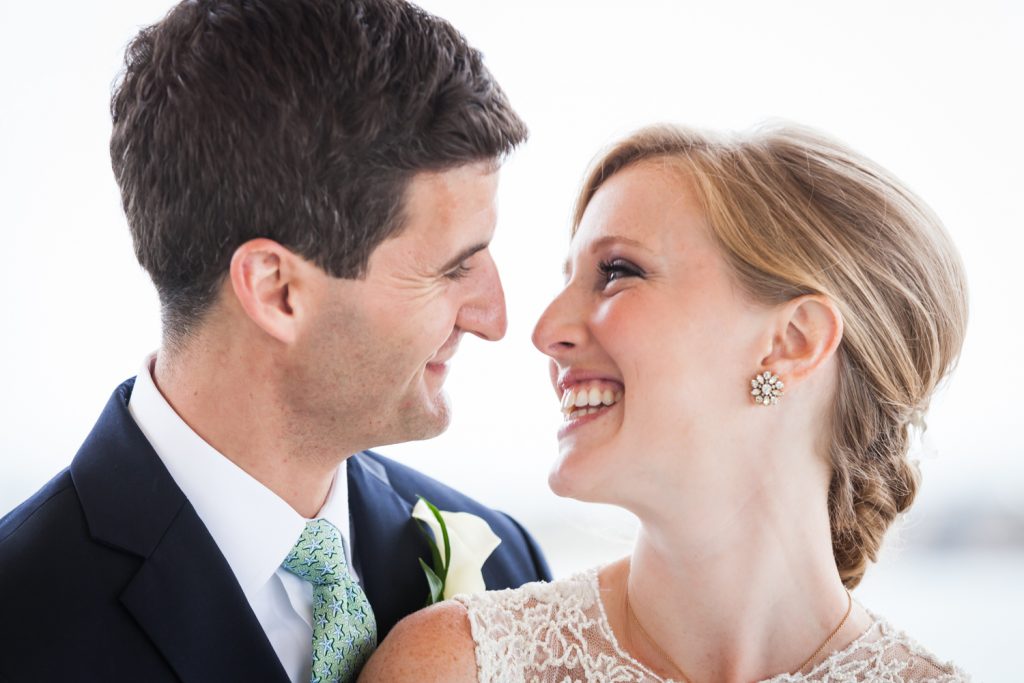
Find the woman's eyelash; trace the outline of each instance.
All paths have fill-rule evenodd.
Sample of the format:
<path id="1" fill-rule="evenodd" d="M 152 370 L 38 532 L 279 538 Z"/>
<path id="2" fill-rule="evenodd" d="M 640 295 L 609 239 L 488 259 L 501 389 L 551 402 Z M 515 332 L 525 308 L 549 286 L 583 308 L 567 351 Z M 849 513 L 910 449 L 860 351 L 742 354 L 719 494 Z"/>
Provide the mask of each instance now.
<path id="1" fill-rule="evenodd" d="M 644 271 L 639 267 L 624 259 L 618 258 L 603 260 L 599 262 L 598 269 L 603 277 L 604 283 L 607 284 L 624 277 L 644 277 Z"/>

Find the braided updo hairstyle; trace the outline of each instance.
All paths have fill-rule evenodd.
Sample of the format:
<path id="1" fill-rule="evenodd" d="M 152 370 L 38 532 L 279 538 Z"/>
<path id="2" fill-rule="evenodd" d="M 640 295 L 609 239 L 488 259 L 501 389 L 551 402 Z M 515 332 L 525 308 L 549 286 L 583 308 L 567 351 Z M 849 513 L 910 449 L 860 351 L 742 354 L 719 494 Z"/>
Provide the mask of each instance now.
<path id="1" fill-rule="evenodd" d="M 869 561 L 875 561 L 888 527 L 913 501 L 920 481 L 917 467 L 908 460 L 909 425 L 925 412 L 935 388 L 956 364 L 965 334 L 968 305 L 963 263 L 941 223 L 928 207 L 891 174 L 864 157 L 815 132 L 795 126 L 775 124 L 737 136 L 716 136 L 682 127 L 665 125 L 642 129 L 615 145 L 595 163 L 581 191 L 573 222 L 575 231 L 590 200 L 609 176 L 640 161 L 654 160 L 684 169 L 692 179 L 713 234 L 742 287 L 756 301 L 774 305 L 805 294 L 821 294 L 833 299 L 844 317 L 844 335 L 837 352 L 838 370 L 828 454 L 832 469 L 828 503 L 835 560 L 843 583 L 851 589 L 861 581 Z"/>

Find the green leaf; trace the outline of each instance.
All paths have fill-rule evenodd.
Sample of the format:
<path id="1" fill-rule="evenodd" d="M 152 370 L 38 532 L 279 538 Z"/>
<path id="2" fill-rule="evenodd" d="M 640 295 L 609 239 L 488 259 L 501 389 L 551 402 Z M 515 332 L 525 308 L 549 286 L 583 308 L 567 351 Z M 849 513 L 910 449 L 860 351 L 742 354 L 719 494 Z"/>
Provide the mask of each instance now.
<path id="1" fill-rule="evenodd" d="M 419 498 L 427 505 L 438 522 L 442 532 L 444 549 L 444 561 L 442 571 L 440 574 L 442 582 L 446 580 L 448 568 L 450 563 L 451 553 L 450 542 L 445 522 L 438 508 L 421 496 Z"/>
<path id="2" fill-rule="evenodd" d="M 438 547 L 433 536 L 429 531 L 425 523 L 420 520 L 415 520 L 419 523 L 415 524 L 427 542 L 432 556 L 432 562 L 436 573 L 443 573 L 443 566 L 442 561 Z"/>
<path id="3" fill-rule="evenodd" d="M 443 596 L 444 584 L 441 578 L 424 562 L 422 558 L 418 558 L 422 568 L 426 576 L 429 585 L 430 593 L 427 602 L 427 606 L 440 602 Z"/>

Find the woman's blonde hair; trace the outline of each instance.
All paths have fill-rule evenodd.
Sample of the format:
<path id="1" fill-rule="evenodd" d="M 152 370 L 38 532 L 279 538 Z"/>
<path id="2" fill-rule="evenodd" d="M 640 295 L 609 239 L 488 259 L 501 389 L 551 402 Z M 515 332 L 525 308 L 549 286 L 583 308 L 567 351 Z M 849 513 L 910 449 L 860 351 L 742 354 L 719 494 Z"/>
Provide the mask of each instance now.
<path id="1" fill-rule="evenodd" d="M 639 130 L 603 154 L 588 175 L 575 208 L 574 233 L 593 194 L 615 173 L 642 160 L 677 162 L 691 176 L 714 236 L 743 288 L 757 301 L 774 305 L 811 292 L 826 295 L 836 303 L 844 318 L 844 335 L 837 354 L 839 368 L 829 452 L 833 472 L 828 495 L 834 557 L 844 584 L 851 588 L 860 583 L 869 561 L 875 561 L 887 528 L 913 502 L 919 482 L 918 469 L 908 459 L 908 425 L 926 410 L 932 393 L 956 363 L 965 334 L 968 306 L 964 270 L 959 256 L 942 224 L 927 206 L 892 175 L 864 157 L 815 132 L 797 126 L 774 124 L 740 136 L 716 136 L 667 124 Z"/>

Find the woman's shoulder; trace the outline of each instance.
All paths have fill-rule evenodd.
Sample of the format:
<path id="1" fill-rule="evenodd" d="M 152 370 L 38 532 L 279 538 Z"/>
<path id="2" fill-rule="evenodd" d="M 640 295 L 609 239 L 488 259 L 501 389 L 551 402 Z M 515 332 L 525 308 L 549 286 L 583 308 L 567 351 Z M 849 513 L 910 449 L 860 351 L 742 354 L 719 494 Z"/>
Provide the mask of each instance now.
<path id="1" fill-rule="evenodd" d="M 832 681 L 839 683 L 884 680 L 896 683 L 958 683 L 970 681 L 970 676 L 951 662 L 942 660 L 905 632 L 892 626 L 887 620 L 869 612 L 874 620 L 870 628 L 845 649 L 835 653 L 807 676 L 808 681 Z"/>
<path id="2" fill-rule="evenodd" d="M 507 589 L 460 595 L 453 599 L 466 607 L 471 616 L 477 613 L 501 611 L 511 614 L 519 614 L 542 605 L 573 609 L 592 604 L 596 598 L 595 586 L 597 573 L 597 569 L 590 569 L 567 578 L 551 582 L 541 581 L 531 582 L 514 589 Z"/>
<path id="3" fill-rule="evenodd" d="M 363 670 L 359 678 L 360 683 L 386 682 L 391 683 L 447 682 L 456 683 L 475 683 L 477 679 L 473 639 L 468 620 L 466 607 L 456 601 L 445 601 L 416 612 L 406 617 L 397 624 L 380 645 Z"/>
<path id="4" fill-rule="evenodd" d="M 566 622 L 565 610 L 584 609 L 595 602 L 593 587 L 596 581 L 596 569 L 560 581 L 528 583 L 518 588 L 461 595 L 411 614 L 397 624 L 370 659 L 359 678 L 360 683 L 441 681 L 455 683 L 474 683 L 479 680 L 499 680 L 491 674 L 515 665 L 510 659 L 523 655 L 529 642 L 524 629 L 531 629 L 539 623 L 546 626 Z"/>
<path id="5" fill-rule="evenodd" d="M 957 667 L 953 662 L 941 659 L 904 631 L 894 627 L 883 618 L 876 616 L 876 623 L 880 632 L 880 639 L 884 645 L 877 650 L 887 653 L 885 659 L 903 664 L 902 679 L 908 683 L 938 683 L 970 681 L 969 675 Z"/>
<path id="6" fill-rule="evenodd" d="M 460 596 L 455 599 L 466 607 L 475 647 L 475 653 L 480 682 L 497 683 L 537 679 L 550 680 L 578 680 L 573 677 L 558 676 L 550 678 L 566 648 L 586 653 L 587 634 L 602 623 L 596 568 L 558 581 L 528 583 L 518 588 Z"/>

